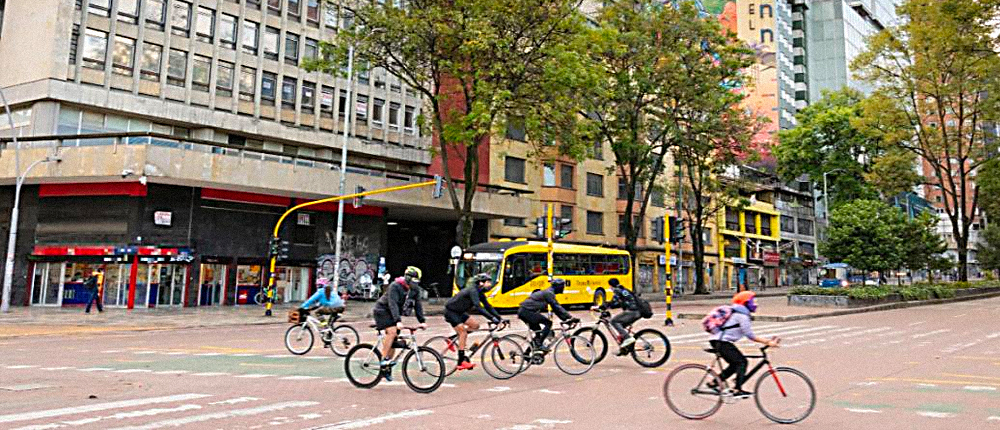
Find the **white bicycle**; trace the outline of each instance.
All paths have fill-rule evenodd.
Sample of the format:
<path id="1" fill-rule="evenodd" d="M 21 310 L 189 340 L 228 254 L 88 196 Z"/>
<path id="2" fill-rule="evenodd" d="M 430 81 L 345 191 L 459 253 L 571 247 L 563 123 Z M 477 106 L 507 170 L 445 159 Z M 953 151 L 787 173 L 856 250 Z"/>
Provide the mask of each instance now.
<path id="1" fill-rule="evenodd" d="M 289 322 L 293 324 L 286 332 L 285 339 L 285 346 L 292 354 L 301 355 L 308 353 L 312 348 L 315 342 L 315 333 L 319 333 L 325 347 L 330 348 L 335 355 L 343 357 L 356 345 L 360 342 L 360 336 L 354 328 L 346 324 L 334 325 L 340 317 L 338 313 L 330 317 L 325 325 L 320 319 L 310 314 L 308 310 L 298 309 L 289 312 Z"/>

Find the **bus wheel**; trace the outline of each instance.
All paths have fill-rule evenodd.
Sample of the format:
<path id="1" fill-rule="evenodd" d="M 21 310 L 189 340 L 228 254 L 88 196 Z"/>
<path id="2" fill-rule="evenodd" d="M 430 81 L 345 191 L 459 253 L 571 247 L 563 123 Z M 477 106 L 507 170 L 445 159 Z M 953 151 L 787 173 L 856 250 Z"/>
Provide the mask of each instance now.
<path id="1" fill-rule="evenodd" d="M 598 289 L 594 295 L 593 304 L 595 307 L 599 307 L 605 304 L 606 300 L 606 294 L 604 289 Z"/>

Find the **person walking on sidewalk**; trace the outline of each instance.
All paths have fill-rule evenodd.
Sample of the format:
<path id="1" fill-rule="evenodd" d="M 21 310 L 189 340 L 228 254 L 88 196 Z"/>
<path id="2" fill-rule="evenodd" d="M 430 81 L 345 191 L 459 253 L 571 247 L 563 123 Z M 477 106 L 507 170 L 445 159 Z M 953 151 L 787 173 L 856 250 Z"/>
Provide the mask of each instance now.
<path id="1" fill-rule="evenodd" d="M 96 303 L 99 314 L 103 312 L 103 307 L 101 298 L 103 290 L 103 273 L 101 268 L 96 268 L 86 280 L 84 286 L 89 295 L 88 301 L 86 306 L 85 313 L 90 313 L 92 305 Z"/>

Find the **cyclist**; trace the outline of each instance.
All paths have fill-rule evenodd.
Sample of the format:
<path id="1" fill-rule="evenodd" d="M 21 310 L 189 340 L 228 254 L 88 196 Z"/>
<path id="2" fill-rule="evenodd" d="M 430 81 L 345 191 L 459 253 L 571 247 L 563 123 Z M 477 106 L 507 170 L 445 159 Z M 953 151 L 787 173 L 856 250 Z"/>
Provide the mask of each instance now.
<path id="1" fill-rule="evenodd" d="M 458 363 L 456 368 L 460 370 L 468 370 L 475 367 L 466 355 L 466 345 L 468 333 L 479 329 L 479 323 L 468 314 L 475 309 L 494 324 L 499 324 L 502 319 L 497 311 L 490 305 L 485 294 L 492 288 L 492 277 L 488 274 L 482 273 L 473 277 L 470 284 L 446 302 L 445 307 L 444 319 L 454 328 L 458 337 Z"/>
<path id="2" fill-rule="evenodd" d="M 321 322 L 321 325 L 326 325 L 334 318 L 345 310 L 345 303 L 342 297 L 334 291 L 327 278 L 322 277 L 317 280 L 318 287 L 317 291 L 305 302 L 300 307 L 300 309 L 313 311 L 318 315 L 325 315 L 329 317 Z"/>
<path id="3" fill-rule="evenodd" d="M 713 334 L 713 338 L 710 342 L 711 346 L 729 365 L 719 374 L 719 379 L 723 381 L 736 374 L 734 398 L 747 398 L 753 394 L 742 389 L 746 376 L 748 361 L 734 343 L 745 337 L 755 342 L 777 348 L 779 340 L 776 336 L 768 341 L 756 337 L 752 330 L 750 314 L 756 311 L 755 293 L 751 291 L 741 291 L 734 295 L 731 308 L 733 312 L 718 332 Z M 713 382 L 708 383 L 709 388 L 718 390 L 718 386 Z"/>
<path id="4" fill-rule="evenodd" d="M 557 302 L 556 295 L 563 293 L 565 286 L 565 280 L 556 278 L 551 281 L 551 285 L 548 289 L 535 291 L 519 305 L 518 316 L 530 329 L 536 333 L 531 342 L 531 349 L 534 351 L 547 352 L 544 342 L 551 332 L 552 321 L 541 312 L 549 305 L 553 311 L 562 321 L 579 322 L 578 318 L 573 317 Z"/>
<path id="5" fill-rule="evenodd" d="M 591 308 L 595 310 L 603 311 L 609 308 L 621 308 L 622 312 L 617 315 L 610 320 L 610 324 L 618 333 L 618 337 L 621 342 L 620 349 L 617 355 L 624 355 L 628 352 L 628 347 L 634 344 L 635 340 L 629 333 L 625 327 L 630 326 L 641 318 L 637 301 L 634 295 L 622 285 L 616 278 L 612 278 L 608 282 L 613 292 L 613 296 L 612 300 L 598 307 Z"/>
<path id="6" fill-rule="evenodd" d="M 404 346 L 395 343 L 396 336 L 403 326 L 401 321 L 402 311 L 408 300 L 412 302 L 415 316 L 420 324 L 420 328 L 426 328 L 426 323 L 421 302 L 421 290 L 419 286 L 421 275 L 421 270 L 413 266 L 408 266 L 403 276 L 396 278 L 389 286 L 385 293 L 378 299 L 373 310 L 373 316 L 377 330 L 385 330 L 385 338 L 381 349 L 382 357 L 381 366 L 384 377 L 388 381 L 392 381 L 391 368 L 395 363 L 391 360 L 393 356 L 394 348 Z"/>

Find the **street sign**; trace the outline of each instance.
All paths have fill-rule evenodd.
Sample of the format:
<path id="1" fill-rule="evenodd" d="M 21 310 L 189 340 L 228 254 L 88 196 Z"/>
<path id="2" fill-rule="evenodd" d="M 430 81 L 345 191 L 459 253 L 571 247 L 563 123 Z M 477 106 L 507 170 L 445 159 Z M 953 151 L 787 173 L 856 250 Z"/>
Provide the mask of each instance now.
<path id="1" fill-rule="evenodd" d="M 171 226 L 172 222 L 172 212 L 166 211 L 155 211 L 154 214 L 154 224 L 161 226 Z"/>

